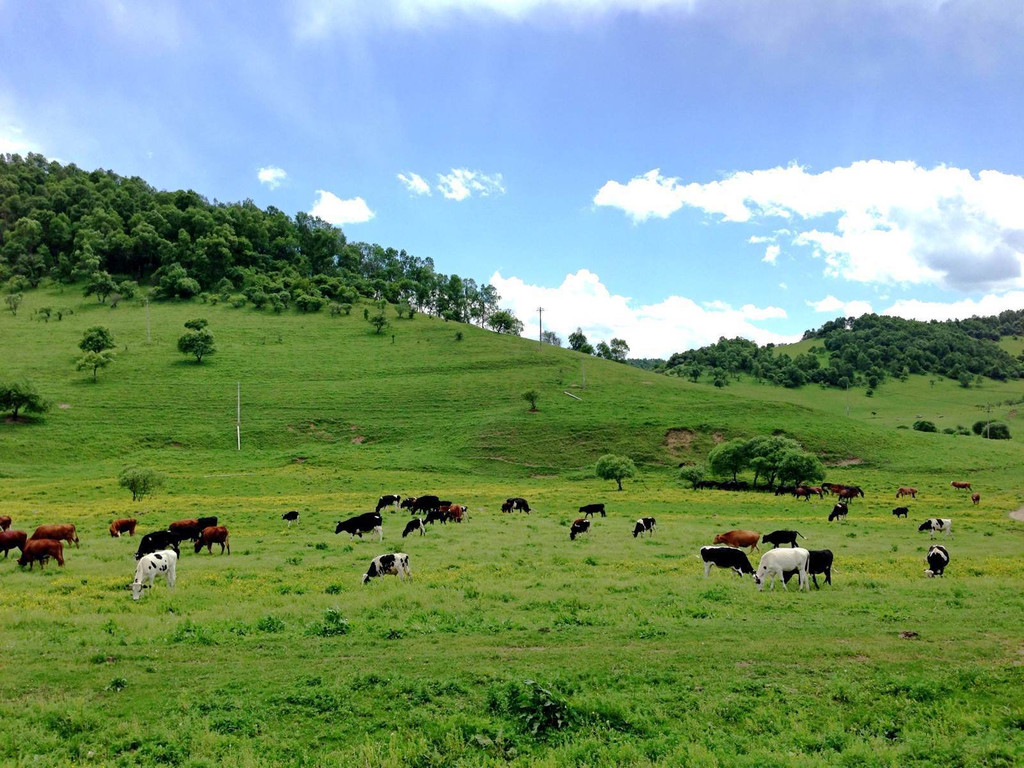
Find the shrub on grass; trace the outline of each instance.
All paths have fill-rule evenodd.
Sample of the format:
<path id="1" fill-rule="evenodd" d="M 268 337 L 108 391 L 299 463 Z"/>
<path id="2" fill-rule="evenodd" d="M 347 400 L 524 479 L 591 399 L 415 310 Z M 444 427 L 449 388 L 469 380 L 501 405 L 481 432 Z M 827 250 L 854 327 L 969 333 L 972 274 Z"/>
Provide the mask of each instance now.
<path id="1" fill-rule="evenodd" d="M 937 426 L 931 421 L 922 419 L 914 422 L 912 428 L 917 431 L 928 432 L 932 433 L 937 432 Z"/>

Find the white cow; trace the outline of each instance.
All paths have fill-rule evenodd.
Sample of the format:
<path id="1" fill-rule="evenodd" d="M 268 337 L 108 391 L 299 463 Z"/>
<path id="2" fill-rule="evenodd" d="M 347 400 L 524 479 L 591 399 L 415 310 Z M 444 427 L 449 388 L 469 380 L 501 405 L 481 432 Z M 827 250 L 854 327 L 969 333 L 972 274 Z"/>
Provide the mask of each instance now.
<path id="1" fill-rule="evenodd" d="M 398 552 L 398 553 L 383 554 L 373 558 L 367 571 L 363 576 L 362 583 L 366 584 L 372 578 L 384 575 L 397 575 L 401 579 L 411 575 L 411 570 L 409 566 L 409 558 L 408 554 Z"/>
<path id="2" fill-rule="evenodd" d="M 168 587 L 173 589 L 176 577 L 176 563 L 179 556 L 172 550 L 162 550 L 144 556 L 139 560 L 134 581 L 131 585 L 133 600 L 139 600 L 143 589 L 152 587 L 156 577 L 161 574 L 166 576 Z"/>
<path id="3" fill-rule="evenodd" d="M 952 519 L 943 519 L 936 518 L 927 520 L 919 526 L 919 532 L 930 531 L 930 538 L 934 539 L 936 532 L 944 531 L 948 537 L 951 533 Z"/>
<path id="4" fill-rule="evenodd" d="M 779 548 L 771 550 L 763 554 L 760 560 L 758 568 L 754 575 L 754 581 L 760 591 L 763 591 L 763 585 L 766 577 L 770 578 L 772 591 L 777 577 L 783 584 L 784 589 L 787 589 L 784 578 L 784 571 L 798 571 L 800 590 L 807 589 L 809 592 L 808 568 L 810 555 L 808 549 L 798 548 L 783 549 Z"/>

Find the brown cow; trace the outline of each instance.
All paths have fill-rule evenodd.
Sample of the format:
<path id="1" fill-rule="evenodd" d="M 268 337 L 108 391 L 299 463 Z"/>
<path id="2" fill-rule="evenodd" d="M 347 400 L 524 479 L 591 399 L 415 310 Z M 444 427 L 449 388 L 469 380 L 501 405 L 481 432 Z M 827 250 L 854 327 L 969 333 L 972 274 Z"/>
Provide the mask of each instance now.
<path id="1" fill-rule="evenodd" d="M 751 554 L 755 549 L 759 549 L 757 545 L 760 538 L 760 533 L 747 530 L 732 530 L 725 533 L 716 535 L 713 542 L 715 544 L 725 544 L 734 548 L 750 547 Z"/>
<path id="2" fill-rule="evenodd" d="M 29 565 L 31 571 L 35 561 L 39 561 L 41 570 L 46 559 L 54 557 L 60 567 L 64 567 L 63 550 L 63 545 L 60 540 L 41 538 L 34 538 L 27 541 L 22 551 L 22 555 L 18 561 L 19 566 Z"/>
<path id="3" fill-rule="evenodd" d="M 964 481 L 951 481 L 950 485 L 955 489 L 962 490 L 971 490 L 971 483 Z"/>
<path id="4" fill-rule="evenodd" d="M 451 504 L 448 510 L 448 517 L 455 522 L 460 523 L 463 521 L 465 513 L 468 511 L 468 507 L 457 504 Z"/>
<path id="5" fill-rule="evenodd" d="M 16 547 L 23 553 L 27 537 L 26 532 L 18 530 L 5 530 L 0 533 L 0 547 L 4 552 L 4 557 L 7 557 L 10 549 Z"/>
<path id="6" fill-rule="evenodd" d="M 170 523 L 168 526 L 168 530 L 178 535 L 183 540 L 187 538 L 195 540 L 201 531 L 198 529 L 199 523 L 198 519 L 184 519 Z"/>
<path id="7" fill-rule="evenodd" d="M 12 519 L 9 515 L 0 516 L 0 530 L 5 531 L 9 529 L 12 523 Z"/>
<path id="8" fill-rule="evenodd" d="M 230 555 L 230 547 L 227 528 L 223 526 L 209 526 L 204 529 L 199 536 L 195 544 L 195 553 L 199 553 L 202 547 L 206 546 L 210 554 L 212 554 L 212 545 L 218 542 L 221 546 L 221 552 L 223 555 L 226 547 L 227 549 L 227 554 Z"/>
<path id="9" fill-rule="evenodd" d="M 118 519 L 112 522 L 109 528 L 111 537 L 120 537 L 123 532 L 127 532 L 130 536 L 134 536 L 135 530 L 137 523 L 137 519 L 132 518 L 126 519 Z"/>
<path id="10" fill-rule="evenodd" d="M 971 499 L 974 505 L 978 505 L 980 501 L 980 494 L 976 492 L 975 492 L 971 494 Z"/>
<path id="11" fill-rule="evenodd" d="M 896 498 L 899 499 L 909 494 L 912 498 L 916 498 L 917 489 L 912 487 L 900 487 L 896 493 Z"/>
<path id="12" fill-rule="evenodd" d="M 46 539 L 59 540 L 65 540 L 78 546 L 79 542 L 74 524 L 58 524 L 54 525 L 39 525 L 30 538 L 32 540 Z"/>

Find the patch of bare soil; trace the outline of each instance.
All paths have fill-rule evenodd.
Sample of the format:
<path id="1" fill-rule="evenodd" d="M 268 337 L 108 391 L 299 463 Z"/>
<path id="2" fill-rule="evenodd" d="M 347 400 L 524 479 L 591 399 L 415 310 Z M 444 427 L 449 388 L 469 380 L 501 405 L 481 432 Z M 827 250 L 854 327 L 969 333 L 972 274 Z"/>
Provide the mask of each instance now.
<path id="1" fill-rule="evenodd" d="M 170 443 L 171 447 L 180 448 L 185 448 L 184 444 L 181 443 L 177 441 L 171 441 Z"/>
<path id="2" fill-rule="evenodd" d="M 835 467 L 855 466 L 863 463 L 863 459 L 854 457 L 847 458 L 829 462 L 826 462 L 826 466 Z"/>
<path id="3" fill-rule="evenodd" d="M 352 438 L 351 442 L 354 444 L 362 444 L 367 438 L 363 435 L 357 435 Z"/>
<path id="4" fill-rule="evenodd" d="M 307 457 L 303 456 L 298 456 L 293 458 L 293 463 L 301 464 L 306 462 L 307 461 Z"/>
<path id="5" fill-rule="evenodd" d="M 65 403 L 59 403 L 58 406 L 59 409 L 70 409 L 72 405 Z"/>
<path id="6" fill-rule="evenodd" d="M 712 440 L 716 445 L 722 443 L 725 439 L 724 435 L 719 432 L 714 432 L 712 435 Z"/>
<path id="7" fill-rule="evenodd" d="M 1009 518 L 1019 521 L 1024 522 L 1024 507 L 1009 512 Z"/>
<path id="8" fill-rule="evenodd" d="M 663 443 L 670 451 L 687 451 L 691 449 L 695 436 L 694 432 L 688 429 L 670 429 L 666 433 Z"/>

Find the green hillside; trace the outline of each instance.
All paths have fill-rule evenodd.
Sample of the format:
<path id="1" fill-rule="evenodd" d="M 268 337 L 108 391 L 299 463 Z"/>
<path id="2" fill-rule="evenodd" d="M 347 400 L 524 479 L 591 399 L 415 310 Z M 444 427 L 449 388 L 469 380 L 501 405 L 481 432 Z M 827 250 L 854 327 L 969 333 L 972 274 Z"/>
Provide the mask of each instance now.
<path id="1" fill-rule="evenodd" d="M 1016 411 L 1024 381 L 988 382 L 972 389 L 918 375 L 875 390 L 787 389 L 738 380 L 722 390 L 420 314 L 376 336 L 357 305 L 350 316 L 265 312 L 192 302 L 99 304 L 68 288 L 28 291 L 17 315 L 0 314 L 0 379 L 30 379 L 54 406 L 38 420 L 0 422 L 0 511 L 25 531 L 42 522 L 75 522 L 83 545 L 65 549 L 66 566 L 21 571 L 9 557 L 0 567 L 5 673 L 0 679 L 0 763 L 56 765 L 703 765 L 1015 765 L 1024 751 L 1021 703 L 1021 525 L 1006 514 L 1024 503 L 1019 477 L 1024 454 Z M 677 480 L 679 463 L 701 461 L 717 441 L 782 433 L 824 458 L 830 480 L 864 486 L 846 524 L 826 522 L 832 501 L 690 490 Z M 797 528 L 810 546 L 836 552 L 835 584 L 819 591 L 759 593 L 747 580 L 716 571 L 705 581 L 698 549 L 730 528 Z M 202 514 L 216 514 L 231 531 L 231 556 L 182 551 L 176 590 L 159 583 L 136 604 L 124 588 L 134 573 L 136 540 L 111 539 L 105 530 L 114 517 L 137 516 L 141 532 Z M 432 526 L 425 537 L 399 537 L 408 515 L 385 512 L 384 543 L 333 535 L 336 520 L 371 509 L 380 493 L 437 493 L 470 506 L 468 523 Z M 930 515 L 954 518 L 950 570 L 942 581 L 923 577 L 928 537 L 916 525 Z M 82 332 L 93 325 L 109 326 L 117 344 L 117 362 L 97 374 L 73 369 Z M 919 418 L 967 426 L 988 414 L 1006 421 L 1016 439 L 1003 441 L 899 429 Z M 200 365 L 175 350 L 185 320 L 207 318 L 218 349 Z M 398 550 L 411 554 L 413 580 L 358 583 L 372 556 Z M 621 492 L 592 475 L 595 459 L 608 452 L 630 455 L 641 471 Z M 165 473 L 166 487 L 135 504 L 116 479 L 128 464 Z M 579 505 L 604 500 L 610 513 L 575 543 L 567 535 Z M 897 485 L 921 489 L 905 522 L 890 515 Z M 498 504 L 512 494 L 529 497 L 534 514 L 501 515 Z M 653 538 L 632 538 L 632 521 L 644 514 L 659 519 Z M 951 479 L 970 479 L 983 498 L 978 506 L 948 486 Z M 32 313 L 41 306 L 68 307 L 75 313 L 45 322 Z M 241 385 L 241 452 L 235 448 L 236 390 Z M 294 507 L 301 522 L 288 530 L 279 515 Z M 537 413 L 521 397 L 528 388 L 540 392 Z"/>

